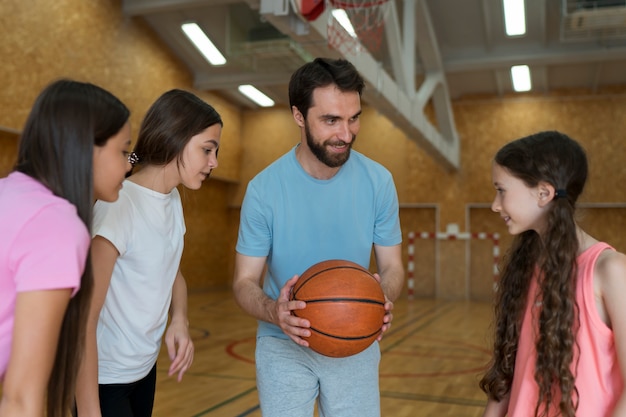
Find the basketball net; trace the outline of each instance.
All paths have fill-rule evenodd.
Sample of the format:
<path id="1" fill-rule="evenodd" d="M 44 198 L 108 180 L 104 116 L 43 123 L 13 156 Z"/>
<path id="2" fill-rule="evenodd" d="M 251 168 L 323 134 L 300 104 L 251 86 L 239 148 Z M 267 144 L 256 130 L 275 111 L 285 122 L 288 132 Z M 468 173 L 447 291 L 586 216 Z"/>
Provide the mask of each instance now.
<path id="1" fill-rule="evenodd" d="M 344 55 L 348 54 L 357 55 L 365 48 L 371 52 L 375 52 L 379 50 L 382 42 L 385 19 L 389 4 L 389 0 L 325 0 L 328 13 L 327 35 L 329 45 Z M 351 35 L 333 12 L 344 10 L 354 30 Z"/>

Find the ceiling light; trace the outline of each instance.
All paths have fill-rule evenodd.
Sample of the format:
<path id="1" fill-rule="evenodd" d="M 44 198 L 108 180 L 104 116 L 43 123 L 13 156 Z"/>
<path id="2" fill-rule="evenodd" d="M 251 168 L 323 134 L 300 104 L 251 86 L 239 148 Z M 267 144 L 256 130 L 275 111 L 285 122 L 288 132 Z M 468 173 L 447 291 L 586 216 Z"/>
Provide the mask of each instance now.
<path id="1" fill-rule="evenodd" d="M 511 67 L 511 73 L 513 88 L 516 92 L 521 92 L 530 91 L 532 86 L 531 85 L 530 71 L 528 65 L 519 65 Z"/>
<path id="2" fill-rule="evenodd" d="M 503 0 L 504 13 L 505 19 L 505 28 L 507 36 L 517 36 L 524 35 L 526 31 L 524 0 Z"/>
<path id="3" fill-rule="evenodd" d="M 226 64 L 226 59 L 202 30 L 196 23 L 186 23 L 181 25 L 181 28 L 185 34 L 200 52 L 211 64 L 217 66 Z"/>
<path id="4" fill-rule="evenodd" d="M 274 105 L 274 101 L 253 86 L 251 85 L 241 85 L 237 88 L 240 92 L 260 106 L 265 107 L 270 107 Z"/>
<path id="5" fill-rule="evenodd" d="M 332 11 L 332 15 L 337 21 L 348 33 L 352 38 L 357 38 L 357 35 L 347 14 L 345 10 L 341 9 L 335 9 Z"/>

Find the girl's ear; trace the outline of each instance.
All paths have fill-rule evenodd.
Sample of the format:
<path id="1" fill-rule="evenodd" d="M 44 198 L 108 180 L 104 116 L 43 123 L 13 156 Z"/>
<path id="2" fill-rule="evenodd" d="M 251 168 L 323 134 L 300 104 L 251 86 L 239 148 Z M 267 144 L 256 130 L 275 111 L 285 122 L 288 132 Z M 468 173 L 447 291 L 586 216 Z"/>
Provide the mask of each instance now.
<path id="1" fill-rule="evenodd" d="M 555 188 L 549 183 L 543 181 L 538 183 L 539 200 L 538 202 L 540 207 L 544 207 L 554 199 L 555 195 Z"/>

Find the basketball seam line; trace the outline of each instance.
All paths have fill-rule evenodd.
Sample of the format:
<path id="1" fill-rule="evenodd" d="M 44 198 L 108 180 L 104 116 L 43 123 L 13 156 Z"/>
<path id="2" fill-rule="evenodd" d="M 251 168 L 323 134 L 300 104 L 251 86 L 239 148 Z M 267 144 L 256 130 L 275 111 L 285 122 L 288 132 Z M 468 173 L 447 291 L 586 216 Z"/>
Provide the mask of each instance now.
<path id="1" fill-rule="evenodd" d="M 364 269 L 358 267 L 342 265 L 331 267 L 318 271 L 310 276 L 303 282 L 299 286 L 293 293 L 294 295 L 307 283 L 313 278 L 318 275 L 325 272 L 334 270 L 339 269 L 349 269 L 356 270 L 360 272 L 363 272 L 370 277 L 376 281 L 373 275 L 368 271 Z"/>
<path id="2" fill-rule="evenodd" d="M 309 300 L 300 299 L 294 298 L 294 300 L 299 301 L 303 301 L 307 303 L 332 302 L 347 302 L 345 301 L 369 304 L 374 304 L 384 306 L 384 303 L 376 300 L 359 298 L 352 298 L 346 297 L 344 298 L 325 298 Z"/>
<path id="3" fill-rule="evenodd" d="M 376 335 L 380 332 L 380 329 L 373 333 L 368 335 L 362 336 L 353 336 L 355 337 L 341 336 L 335 335 L 328 333 L 323 332 L 313 327 L 310 327 L 311 330 L 322 335 L 342 340 L 360 340 L 367 339 Z"/>
<path id="4" fill-rule="evenodd" d="M 338 269 L 349 269 L 356 270 L 360 272 L 363 272 L 364 274 L 373 278 L 373 275 L 368 271 L 357 267 L 351 266 L 345 266 L 341 265 L 339 266 L 329 267 L 322 270 L 316 272 L 310 276 L 307 280 L 307 281 L 312 278 L 322 273 Z"/>

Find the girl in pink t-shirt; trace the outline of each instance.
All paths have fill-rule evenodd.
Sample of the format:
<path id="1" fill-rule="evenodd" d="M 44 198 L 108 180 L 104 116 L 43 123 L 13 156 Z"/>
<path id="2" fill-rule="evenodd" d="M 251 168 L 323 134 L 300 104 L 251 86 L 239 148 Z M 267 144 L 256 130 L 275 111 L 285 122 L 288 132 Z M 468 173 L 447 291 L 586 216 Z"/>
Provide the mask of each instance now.
<path id="1" fill-rule="evenodd" d="M 496 296 L 494 348 L 492 363 L 479 384 L 489 397 L 484 416 L 528 417 L 533 416 L 566 416 L 597 417 L 626 415 L 626 401 L 623 395 L 626 360 L 626 304 L 623 297 L 626 292 L 626 256 L 588 235 L 575 222 L 575 204 L 584 187 L 587 176 L 587 160 L 583 147 L 563 133 L 551 131 L 538 133 L 509 143 L 497 152 L 492 168 L 493 182 L 497 192 L 491 208 L 505 220 L 510 233 L 516 236 L 504 264 Z"/>
<path id="2" fill-rule="evenodd" d="M 91 84 L 60 79 L 46 87 L 36 100 L 21 135 L 15 169 L 9 176 L 0 180 L 0 378 L 1 385 L 0 414 L 4 417 L 59 417 L 68 415 L 73 404 L 76 376 L 83 349 L 86 320 L 92 285 L 92 271 L 88 256 L 93 203 L 95 199 L 115 201 L 126 173 L 130 170 L 127 150 L 130 144 L 129 110 L 120 100 L 101 88 Z"/>

